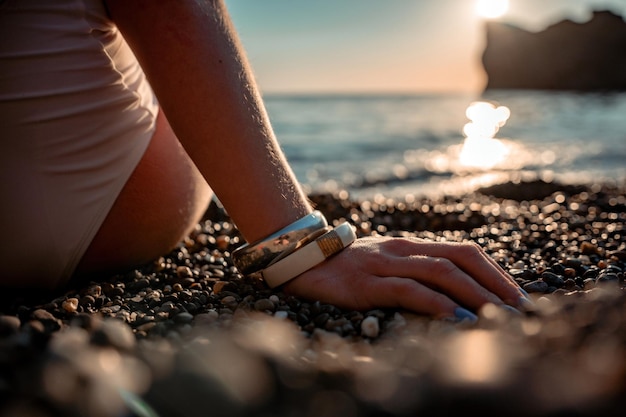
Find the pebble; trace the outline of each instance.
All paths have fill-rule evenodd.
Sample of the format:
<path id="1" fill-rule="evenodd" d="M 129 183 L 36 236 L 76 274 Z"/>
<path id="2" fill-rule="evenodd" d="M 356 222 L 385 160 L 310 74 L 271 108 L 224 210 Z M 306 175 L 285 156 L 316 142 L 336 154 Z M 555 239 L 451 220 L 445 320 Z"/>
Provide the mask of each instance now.
<path id="1" fill-rule="evenodd" d="M 235 309 L 238 305 L 237 297 L 229 295 L 227 296 L 226 296 L 221 299 L 221 303 L 228 308 L 233 309 Z"/>
<path id="2" fill-rule="evenodd" d="M 99 285 L 91 285 L 86 288 L 85 293 L 84 291 L 85 296 L 90 296 L 94 298 L 94 299 L 99 297 L 102 293 L 102 287 Z"/>
<path id="3" fill-rule="evenodd" d="M 185 278 L 192 277 L 193 275 L 192 269 L 186 266 L 181 266 L 177 267 L 176 272 L 178 278 Z"/>
<path id="4" fill-rule="evenodd" d="M 215 294 L 219 294 L 229 283 L 230 282 L 224 281 L 217 281 L 213 286 L 213 291 Z"/>
<path id="5" fill-rule="evenodd" d="M 275 310 L 275 306 L 273 302 L 270 300 L 265 298 L 261 298 L 261 299 L 255 301 L 254 304 L 254 309 L 257 311 L 268 311 L 272 312 Z"/>
<path id="6" fill-rule="evenodd" d="M 17 333 L 19 329 L 20 325 L 20 321 L 18 317 L 5 315 L 0 315 L 0 337 L 5 337 Z"/>
<path id="7" fill-rule="evenodd" d="M 90 295 L 85 295 L 79 300 L 79 304 L 84 307 L 86 307 L 95 305 L 96 301 L 94 297 Z"/>
<path id="8" fill-rule="evenodd" d="M 537 280 L 523 285 L 523 289 L 528 293 L 545 293 L 548 289 L 549 286 L 545 281 L 541 280 Z"/>
<path id="9" fill-rule="evenodd" d="M 274 317 L 283 320 L 287 319 L 289 315 L 288 312 L 288 311 L 283 310 L 279 310 L 274 313 Z"/>
<path id="10" fill-rule="evenodd" d="M 62 303 L 62 307 L 66 312 L 71 313 L 75 313 L 77 310 L 79 304 L 79 300 L 76 298 L 71 297 L 73 298 L 69 298 Z"/>
<path id="11" fill-rule="evenodd" d="M 92 336 L 92 343 L 103 346 L 111 346 L 124 351 L 130 351 L 136 346 L 136 340 L 131 328 L 120 320 L 111 318 L 105 318 L 93 333 Z"/>
<path id="12" fill-rule="evenodd" d="M 280 299 L 276 294 L 272 294 L 269 298 L 270 301 L 276 305 L 279 305 L 280 303 Z"/>
<path id="13" fill-rule="evenodd" d="M 541 278 L 547 285 L 552 286 L 559 288 L 563 286 L 564 284 L 564 280 L 562 276 L 551 272 L 545 272 L 541 273 Z"/>
<path id="14" fill-rule="evenodd" d="M 41 309 L 36 309 L 31 315 L 32 319 L 42 324 L 44 330 L 51 332 L 58 330 L 62 327 L 63 324 L 61 320 L 56 318 L 49 312 L 45 310 Z"/>
<path id="15" fill-rule="evenodd" d="M 191 314 L 187 312 L 182 312 L 174 316 L 174 320 L 176 323 L 183 324 L 187 324 L 192 322 L 194 318 L 195 317 Z"/>
<path id="16" fill-rule="evenodd" d="M 372 339 L 378 337 L 380 330 L 379 319 L 375 316 L 369 316 L 362 320 L 361 327 L 361 334 L 364 336 Z"/>
<path id="17" fill-rule="evenodd" d="M 351 219 L 361 234 L 369 232 L 450 241 L 476 240 L 531 294 L 538 307 L 512 322 L 506 314 L 495 320 L 482 317 L 475 327 L 467 329 L 432 319 L 425 324 L 390 308 L 348 312 L 329 304 L 313 302 L 268 289 L 261 281 L 242 277 L 232 265 L 227 250 L 242 241 L 232 225 L 222 227 L 219 221 L 203 221 L 186 244 L 146 267 L 35 302 L 20 301 L 19 308 L 0 304 L 0 363 L 0 397 L 5 398 L 9 386 L 13 397 L 33 404 L 33 380 L 24 375 L 43 375 L 41 366 L 60 365 L 45 349 L 70 326 L 83 329 L 87 337 L 68 337 L 62 342 L 91 358 L 81 370 L 66 368 L 55 381 L 71 381 L 78 375 L 84 379 L 84 390 L 59 405 L 42 394 L 36 403 L 69 409 L 64 415 L 109 415 L 85 412 L 78 408 L 88 403 L 88 386 L 100 387 L 119 382 L 122 375 L 136 375 L 143 382 L 135 386 L 155 408 L 161 400 L 185 399 L 194 410 L 185 413 L 184 404 L 176 403 L 180 415 L 211 415 L 200 411 L 205 406 L 218 410 L 232 393 L 242 394 L 247 381 L 264 381 L 281 395 L 268 393 L 263 404 L 274 404 L 287 415 L 358 415 L 358 410 L 372 410 L 371 415 L 429 415 L 467 401 L 464 381 L 453 380 L 453 390 L 445 385 L 451 375 L 436 373 L 462 364 L 462 359 L 471 359 L 471 346 L 481 346 L 500 367 L 503 379 L 471 386 L 473 404 L 487 403 L 497 416 L 518 408 L 521 415 L 540 415 L 536 392 L 523 389 L 529 381 L 542 381 L 546 374 L 560 383 L 550 384 L 551 407 L 561 395 L 582 402 L 599 392 L 584 381 L 598 381 L 626 393 L 626 381 L 613 370 L 624 369 L 626 301 L 605 296 L 624 288 L 626 241 L 624 191 L 609 189 L 584 195 L 546 194 L 534 201 L 501 200 L 480 194 L 434 200 L 414 198 L 402 201 L 380 198 L 358 203 L 332 195 L 314 195 L 311 200 L 331 219 Z M 263 341 L 277 342 L 296 356 L 285 355 L 266 363 L 258 348 Z M 189 339 L 201 334 L 203 347 L 187 357 Z M 106 367 L 122 363 L 129 373 L 106 374 Z M 260 315 L 271 323 L 260 332 L 251 329 Z M 507 385 L 522 368 L 526 378 L 513 387 Z M 246 403 L 246 395 L 237 397 L 237 402 L 253 409 L 255 402 Z M 594 404 L 612 404 L 610 394 Z M 217 210 L 212 217 L 227 219 L 226 213 Z M 213 388 L 233 383 L 214 396 Z M 625 401 L 619 396 L 616 409 L 623 410 Z M 158 396 L 153 391 L 160 385 L 167 389 Z M 552 415 L 572 411 L 551 408 Z M 141 372 L 141 364 L 148 364 L 151 371 Z M 341 410 L 326 408 L 340 404 L 347 406 Z M 430 392 L 444 392 L 443 397 L 431 396 Z M 398 328 L 391 338 L 381 337 Z M 212 375 L 228 376 L 218 382 Z M 549 223 L 544 222 L 547 211 L 551 213 Z M 568 380 L 580 381 L 569 387 Z M 524 400 L 516 403 L 518 393 Z"/>

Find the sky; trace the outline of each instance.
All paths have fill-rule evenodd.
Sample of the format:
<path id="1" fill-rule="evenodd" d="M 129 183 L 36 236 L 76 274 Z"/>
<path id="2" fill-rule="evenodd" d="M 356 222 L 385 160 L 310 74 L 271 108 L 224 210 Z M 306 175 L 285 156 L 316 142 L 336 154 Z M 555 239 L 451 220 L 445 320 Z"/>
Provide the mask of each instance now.
<path id="1" fill-rule="evenodd" d="M 411 93 L 480 92 L 486 81 L 480 58 L 484 45 L 484 19 L 475 12 L 475 0 L 226 0 L 227 6 L 262 93 L 296 94 L 303 93 Z M 532 31 L 540 30 L 565 18 L 581 22 L 588 20 L 592 10 L 609 10 L 626 17 L 626 0 L 509 0 L 508 12 L 498 19 Z"/>

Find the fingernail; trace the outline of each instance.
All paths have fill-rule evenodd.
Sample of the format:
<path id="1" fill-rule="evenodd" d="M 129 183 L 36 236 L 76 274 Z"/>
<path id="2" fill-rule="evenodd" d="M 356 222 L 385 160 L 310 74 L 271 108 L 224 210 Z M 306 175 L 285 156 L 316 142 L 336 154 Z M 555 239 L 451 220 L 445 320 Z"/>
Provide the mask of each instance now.
<path id="1" fill-rule="evenodd" d="M 527 310 L 532 310 L 535 306 L 535 304 L 533 300 L 529 297 L 520 297 L 519 300 L 519 305 L 522 309 Z"/>
<path id="2" fill-rule="evenodd" d="M 467 309 L 461 307 L 457 307 L 454 311 L 455 318 L 460 322 L 467 321 L 474 323 L 478 321 L 478 317 Z"/>
<path id="3" fill-rule="evenodd" d="M 501 305 L 501 309 L 502 308 L 517 315 L 522 315 L 522 312 L 515 308 L 509 305 L 505 304 Z"/>

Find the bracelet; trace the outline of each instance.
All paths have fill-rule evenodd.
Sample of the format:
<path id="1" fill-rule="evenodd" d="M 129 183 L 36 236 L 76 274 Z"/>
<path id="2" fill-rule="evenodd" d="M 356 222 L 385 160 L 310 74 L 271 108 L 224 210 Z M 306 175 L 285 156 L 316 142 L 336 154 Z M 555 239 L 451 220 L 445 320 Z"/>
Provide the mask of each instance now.
<path id="1" fill-rule="evenodd" d="M 294 278 L 312 268 L 322 262 L 329 257 L 339 252 L 356 240 L 356 235 L 354 230 L 349 223 L 345 222 L 335 228 L 318 237 L 312 242 L 293 252 L 287 256 L 264 269 L 260 273 L 265 282 L 272 288 L 279 286 Z"/>
<path id="2" fill-rule="evenodd" d="M 272 261 L 286 251 L 292 252 L 302 245 L 308 243 L 307 237 L 313 233 L 323 229 L 328 226 L 327 221 L 321 212 L 316 210 L 300 219 L 259 241 L 252 244 L 245 244 L 234 251 L 231 256 L 233 263 L 244 276 L 261 270 L 268 266 Z M 304 240 L 304 243 L 299 243 Z"/>
<path id="3" fill-rule="evenodd" d="M 325 234 L 334 228 L 327 226 L 322 229 L 316 231 L 308 235 L 299 241 L 291 245 L 270 262 L 268 265 L 269 266 L 279 261 L 304 246 L 314 241 L 319 237 Z"/>

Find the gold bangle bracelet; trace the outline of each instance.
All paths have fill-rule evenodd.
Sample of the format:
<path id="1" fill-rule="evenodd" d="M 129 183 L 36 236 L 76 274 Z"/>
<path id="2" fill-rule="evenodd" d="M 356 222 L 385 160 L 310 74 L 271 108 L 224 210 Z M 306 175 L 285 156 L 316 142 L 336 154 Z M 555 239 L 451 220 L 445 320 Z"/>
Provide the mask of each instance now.
<path id="1" fill-rule="evenodd" d="M 313 242 L 309 243 L 269 266 L 259 273 L 271 289 L 285 283 L 312 268 L 322 262 L 329 257 L 339 252 L 356 240 L 356 235 L 352 226 L 349 223 L 345 222 L 316 238 Z"/>

